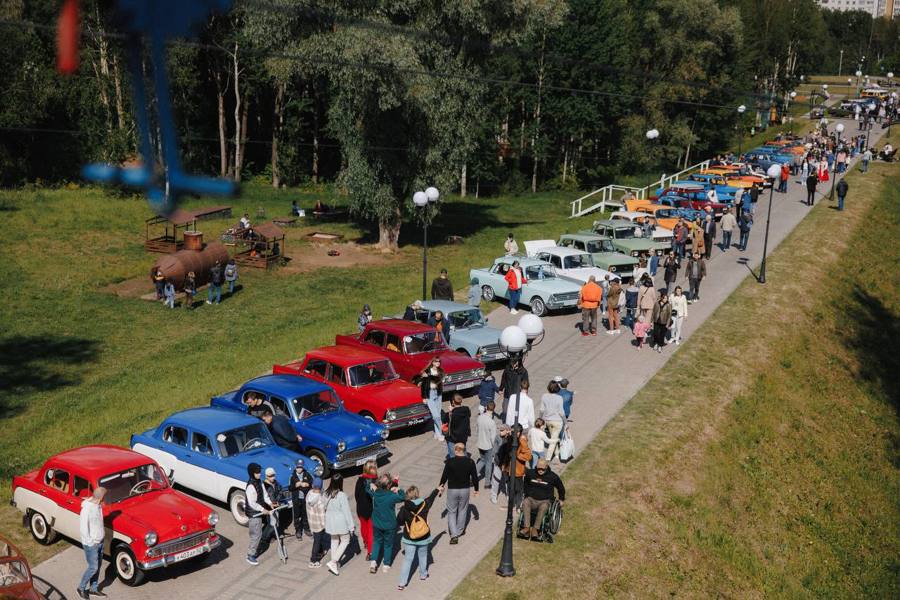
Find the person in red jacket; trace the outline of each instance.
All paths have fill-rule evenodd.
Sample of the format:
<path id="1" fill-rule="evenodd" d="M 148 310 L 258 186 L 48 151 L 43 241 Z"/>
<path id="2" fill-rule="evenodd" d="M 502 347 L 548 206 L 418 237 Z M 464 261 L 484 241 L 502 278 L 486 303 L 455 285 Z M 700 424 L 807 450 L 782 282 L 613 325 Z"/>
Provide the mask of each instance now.
<path id="1" fill-rule="evenodd" d="M 372 551 L 373 537 L 373 526 L 372 519 L 373 505 L 372 498 L 365 490 L 366 486 L 374 483 L 378 476 L 377 465 L 376 461 L 367 461 L 364 466 L 362 472 L 357 480 L 354 492 L 357 516 L 360 522 L 360 527 L 359 532 L 367 551 L 367 556 L 366 560 L 370 560 L 370 555 Z"/>
<path id="2" fill-rule="evenodd" d="M 509 295 L 509 306 L 511 314 L 517 314 L 517 307 L 520 301 L 522 287 L 527 281 L 518 261 L 514 261 L 508 270 L 505 275 L 505 279 L 508 285 Z"/>

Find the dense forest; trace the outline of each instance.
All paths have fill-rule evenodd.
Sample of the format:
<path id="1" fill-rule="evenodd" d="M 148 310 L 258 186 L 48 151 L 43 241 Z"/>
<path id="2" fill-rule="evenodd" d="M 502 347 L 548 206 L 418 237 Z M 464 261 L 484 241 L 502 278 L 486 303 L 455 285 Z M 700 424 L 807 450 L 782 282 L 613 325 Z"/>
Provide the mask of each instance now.
<path id="1" fill-rule="evenodd" d="M 237 0 L 228 14 L 214 16 L 192 41 L 170 43 L 168 66 L 185 164 L 192 170 L 242 180 L 263 180 L 274 186 L 334 182 L 347 192 L 356 216 L 379 223 L 382 245 L 393 245 L 413 190 L 429 184 L 464 194 L 519 193 L 553 188 L 576 189 L 608 182 L 614 175 L 685 166 L 727 146 L 733 139 L 739 103 L 763 112 L 771 104 L 781 104 L 803 75 L 849 73 L 859 68 L 875 77 L 900 68 L 900 24 L 858 12 L 824 12 L 811 0 Z M 120 162 L 135 158 L 135 131 L 122 40 L 111 20 L 109 1 L 82 1 L 81 68 L 69 78 L 55 73 L 55 26 L 60 0 L 0 0 L 0 184 L 10 186 L 30 182 L 58 183 L 77 179 L 81 164 L 97 160 Z M 643 134 L 652 127 L 661 133 L 651 146 Z M 142 67 L 147 77 L 155 67 L 147 56 Z"/>

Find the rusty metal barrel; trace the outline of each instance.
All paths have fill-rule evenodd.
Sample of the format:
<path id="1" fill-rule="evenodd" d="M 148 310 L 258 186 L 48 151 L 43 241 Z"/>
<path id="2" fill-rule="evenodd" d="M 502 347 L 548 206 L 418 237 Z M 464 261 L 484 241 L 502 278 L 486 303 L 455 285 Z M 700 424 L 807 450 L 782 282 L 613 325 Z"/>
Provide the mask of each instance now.
<path id="1" fill-rule="evenodd" d="M 203 248 L 203 233 L 195 231 L 185 231 L 183 235 L 184 237 L 184 250 L 190 250 L 201 251 Z"/>
<path id="2" fill-rule="evenodd" d="M 151 269 L 151 277 L 156 268 L 160 269 L 164 277 L 172 280 L 177 290 L 182 290 L 188 273 L 192 270 L 195 275 L 197 286 L 210 282 L 210 269 L 218 262 L 223 270 L 230 257 L 225 246 L 217 242 L 206 245 L 202 250 L 181 250 L 175 253 L 163 256 L 158 259 Z"/>

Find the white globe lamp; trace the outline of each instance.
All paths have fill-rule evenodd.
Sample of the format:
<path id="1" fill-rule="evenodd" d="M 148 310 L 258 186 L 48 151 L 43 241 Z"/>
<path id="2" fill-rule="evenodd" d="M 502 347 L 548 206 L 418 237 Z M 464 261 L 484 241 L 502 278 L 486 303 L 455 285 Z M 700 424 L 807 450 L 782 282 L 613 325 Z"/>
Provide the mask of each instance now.
<path id="1" fill-rule="evenodd" d="M 777 164 L 773 164 L 768 168 L 767 173 L 768 176 L 773 179 L 780 179 L 781 173 L 781 167 Z"/>
<path id="2" fill-rule="evenodd" d="M 419 191 L 414 193 L 413 199 L 414 205 L 421 208 L 428 204 L 428 198 L 425 192 Z"/>
<path id="3" fill-rule="evenodd" d="M 513 353 L 521 352 L 527 348 L 528 341 L 526 333 L 518 325 L 512 325 L 503 329 L 500 335 L 499 341 L 500 345 L 506 352 Z"/>
<path id="4" fill-rule="evenodd" d="M 439 192 L 437 188 L 433 187 L 428 187 L 424 192 L 428 202 L 436 202 L 439 198 Z"/>
<path id="5" fill-rule="evenodd" d="M 541 318 L 534 314 L 525 314 L 520 319 L 517 326 L 524 332 L 528 341 L 531 342 L 543 335 L 544 331 L 543 323 Z"/>

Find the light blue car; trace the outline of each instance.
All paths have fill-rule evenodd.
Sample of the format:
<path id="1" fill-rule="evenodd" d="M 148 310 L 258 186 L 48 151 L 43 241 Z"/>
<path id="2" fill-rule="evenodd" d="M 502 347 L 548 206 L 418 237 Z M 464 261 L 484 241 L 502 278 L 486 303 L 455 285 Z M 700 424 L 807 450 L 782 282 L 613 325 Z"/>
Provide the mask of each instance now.
<path id="1" fill-rule="evenodd" d="M 478 307 L 455 302 L 439 300 L 421 302 L 423 307 L 415 312 L 416 319 L 426 324 L 436 311 L 441 311 L 450 324 L 450 347 L 459 352 L 475 358 L 486 365 L 508 360 L 508 356 L 501 348 L 499 344 L 499 338 L 501 331 L 487 325 L 487 319 L 483 315 Z"/>
<path id="2" fill-rule="evenodd" d="M 551 311 L 576 308 L 581 286 L 568 280 L 558 277 L 553 266 L 543 261 L 530 258 L 511 256 L 504 256 L 495 260 L 491 268 L 471 269 L 470 276 L 482 290 L 482 298 L 489 301 L 499 298 L 509 299 L 508 286 L 505 275 L 514 261 L 518 261 L 524 273 L 526 282 L 522 285 L 520 304 L 528 304 L 532 312 L 540 317 Z"/>

